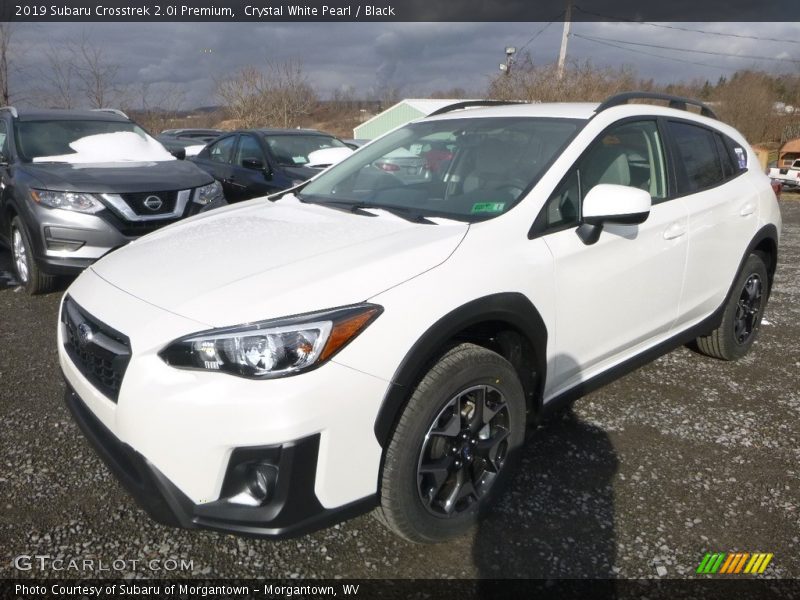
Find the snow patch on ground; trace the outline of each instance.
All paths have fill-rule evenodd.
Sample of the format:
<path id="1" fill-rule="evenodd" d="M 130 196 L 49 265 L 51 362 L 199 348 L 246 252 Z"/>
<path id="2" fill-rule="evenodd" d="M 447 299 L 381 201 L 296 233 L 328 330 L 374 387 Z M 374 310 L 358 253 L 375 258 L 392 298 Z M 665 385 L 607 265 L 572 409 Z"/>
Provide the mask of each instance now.
<path id="1" fill-rule="evenodd" d="M 90 164 L 124 162 L 156 162 L 176 160 L 160 143 L 151 137 L 144 138 L 133 132 L 114 132 L 88 136 L 72 142 L 69 146 L 76 152 L 62 155 L 39 157 L 34 158 L 33 162 L 64 162 L 74 164 Z"/>

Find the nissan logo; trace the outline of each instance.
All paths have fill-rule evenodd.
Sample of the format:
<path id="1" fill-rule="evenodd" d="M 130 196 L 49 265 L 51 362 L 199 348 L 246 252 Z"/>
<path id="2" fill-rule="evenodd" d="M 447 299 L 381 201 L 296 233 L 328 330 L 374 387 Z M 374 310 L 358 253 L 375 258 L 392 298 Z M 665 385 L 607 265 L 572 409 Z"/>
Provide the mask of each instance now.
<path id="1" fill-rule="evenodd" d="M 78 340 L 80 345 L 83 346 L 93 341 L 93 331 L 89 324 L 85 322 L 82 322 L 77 325 L 77 334 Z"/>
<path id="2" fill-rule="evenodd" d="M 145 207 L 152 211 L 156 211 L 160 209 L 163 205 L 163 201 L 158 196 L 152 195 L 145 198 L 143 203 Z"/>

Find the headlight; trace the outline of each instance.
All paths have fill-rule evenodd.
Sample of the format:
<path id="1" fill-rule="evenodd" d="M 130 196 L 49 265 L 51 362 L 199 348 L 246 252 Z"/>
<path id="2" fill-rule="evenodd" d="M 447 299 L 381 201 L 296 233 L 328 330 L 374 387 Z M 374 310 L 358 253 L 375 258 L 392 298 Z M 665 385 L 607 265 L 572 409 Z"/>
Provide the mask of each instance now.
<path id="1" fill-rule="evenodd" d="M 321 365 L 349 343 L 382 312 L 382 308 L 371 303 L 347 307 L 292 317 L 203 332 L 176 340 L 158 354 L 169 365 L 180 368 L 220 371 L 249 378 L 266 379 L 292 375 Z"/>
<path id="2" fill-rule="evenodd" d="M 75 192 L 62 192 L 31 189 L 30 194 L 33 201 L 44 206 L 51 208 L 58 208 L 85 213 L 95 213 L 106 208 L 101 202 L 91 194 Z"/>
<path id="3" fill-rule="evenodd" d="M 218 181 L 214 181 L 213 183 L 197 188 L 194 195 L 194 202 L 195 202 L 201 205 L 206 205 L 212 202 L 222 196 L 222 186 Z"/>

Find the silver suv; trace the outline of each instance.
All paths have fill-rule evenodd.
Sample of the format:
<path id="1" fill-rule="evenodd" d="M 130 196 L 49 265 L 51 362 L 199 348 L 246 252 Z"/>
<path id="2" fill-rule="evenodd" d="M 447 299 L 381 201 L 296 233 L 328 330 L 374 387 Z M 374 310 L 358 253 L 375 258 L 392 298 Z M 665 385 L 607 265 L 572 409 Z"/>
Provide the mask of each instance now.
<path id="1" fill-rule="evenodd" d="M 32 294 L 49 291 L 57 275 L 77 273 L 102 256 L 140 236 L 183 218 L 225 203 L 220 185 L 194 164 L 178 160 L 144 130 L 119 110 L 20 110 L 6 106 L 0 110 L 0 240 L 11 247 L 15 271 L 20 283 Z"/>

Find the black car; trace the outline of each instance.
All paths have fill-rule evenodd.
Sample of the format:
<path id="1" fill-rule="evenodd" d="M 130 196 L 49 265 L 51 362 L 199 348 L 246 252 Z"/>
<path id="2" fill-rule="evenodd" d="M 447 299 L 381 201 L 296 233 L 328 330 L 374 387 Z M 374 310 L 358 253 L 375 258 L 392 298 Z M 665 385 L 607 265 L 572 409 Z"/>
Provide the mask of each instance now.
<path id="1" fill-rule="evenodd" d="M 193 163 L 177 160 L 141 127 L 116 110 L 26 110 L 4 107 L 0 112 L 0 240 L 10 246 L 16 276 L 29 293 L 39 293 L 51 289 L 56 275 L 75 274 L 108 252 L 154 230 L 196 213 L 225 204 L 220 185 Z"/>
<path id="2" fill-rule="evenodd" d="M 182 158 L 188 155 L 187 148 L 197 147 L 201 147 L 206 145 L 221 135 L 224 131 L 220 129 L 211 129 L 186 128 L 182 129 L 170 129 L 162 131 L 156 138 L 166 149 L 178 158 Z"/>
<path id="3" fill-rule="evenodd" d="M 206 147 L 196 156 L 190 159 L 208 172 L 222 184 L 227 202 L 236 202 L 270 194 L 295 186 L 312 177 L 322 169 L 350 154 L 352 150 L 338 138 L 318 131 L 305 129 L 255 129 L 232 132 L 222 136 Z"/>

